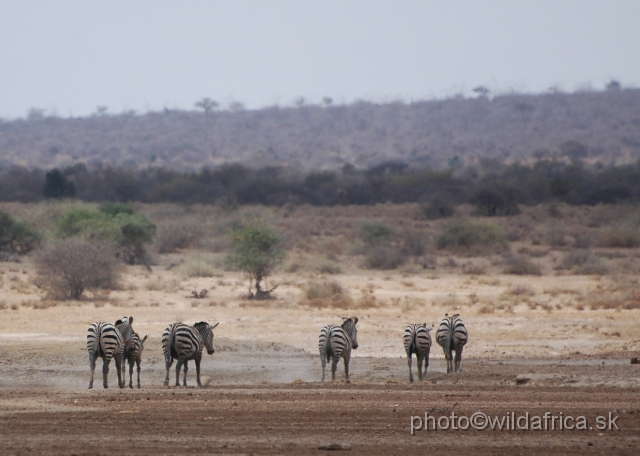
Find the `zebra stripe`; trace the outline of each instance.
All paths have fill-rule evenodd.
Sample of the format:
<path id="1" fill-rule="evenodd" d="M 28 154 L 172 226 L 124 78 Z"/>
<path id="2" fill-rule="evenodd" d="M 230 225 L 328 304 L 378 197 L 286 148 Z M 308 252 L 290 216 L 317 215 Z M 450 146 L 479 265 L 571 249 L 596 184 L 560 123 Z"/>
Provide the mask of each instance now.
<path id="1" fill-rule="evenodd" d="M 123 364 L 123 340 L 121 334 L 115 326 L 109 323 L 103 322 L 97 322 L 89 325 L 87 336 L 87 345 L 91 374 L 89 389 L 93 388 L 95 366 L 98 357 L 103 358 L 103 384 L 104 388 L 108 388 L 108 379 L 109 365 L 112 358 L 114 358 L 118 377 L 118 384 L 120 388 L 124 388 L 124 380 L 121 375 L 121 367 Z"/>
<path id="2" fill-rule="evenodd" d="M 447 363 L 447 373 L 455 372 L 459 372 L 461 359 L 463 348 L 468 340 L 468 334 L 466 328 L 461 319 L 459 314 L 450 317 L 447 313 L 441 322 L 436 334 L 436 339 L 438 343 L 443 349 Z M 452 354 L 455 350 L 455 366 Z"/>
<path id="3" fill-rule="evenodd" d="M 189 360 L 195 360 L 198 386 L 202 386 L 200 379 L 200 364 L 204 347 L 207 347 L 207 353 L 211 355 L 215 351 L 213 345 L 213 330 L 219 323 L 212 326 L 205 322 L 200 322 L 191 326 L 181 323 L 172 323 L 165 330 L 162 337 L 162 345 L 165 358 L 166 367 L 165 388 L 169 383 L 169 372 L 174 359 L 177 359 L 176 374 L 176 386 L 179 386 L 179 375 L 181 367 L 184 363 L 184 371 L 183 386 L 187 387 L 186 380 Z"/>
<path id="4" fill-rule="evenodd" d="M 137 367 L 137 386 L 139 390 L 141 386 L 140 382 L 141 360 L 141 356 L 144 349 L 144 343 L 148 336 L 145 335 L 141 340 L 137 333 L 134 332 L 131 342 L 131 345 L 129 349 L 126 353 L 125 358 L 129 365 L 129 372 L 130 378 L 129 387 L 133 389 L 132 382 L 133 369 L 134 363 Z"/>
<path id="5" fill-rule="evenodd" d="M 133 317 L 124 316 L 121 320 L 117 320 L 115 323 L 116 328 L 120 331 L 123 339 L 125 350 L 128 350 L 131 345 L 132 340 L 134 333 L 132 326 L 133 321 Z"/>
<path id="6" fill-rule="evenodd" d="M 325 373 L 326 363 L 333 358 L 332 367 L 332 381 L 334 381 L 338 362 L 342 356 L 344 360 L 346 382 L 349 383 L 349 365 L 351 350 L 358 348 L 356 323 L 357 325 L 358 317 L 351 317 L 344 320 L 342 326 L 330 325 L 325 326 L 321 331 L 319 339 L 319 349 L 322 365 L 322 383 L 325 379 Z"/>
<path id="7" fill-rule="evenodd" d="M 409 376 L 410 382 L 414 381 L 412 370 L 412 354 L 416 353 L 418 372 L 420 381 L 426 378 L 427 370 L 429 363 L 429 356 L 432 343 L 430 332 L 433 328 L 433 326 L 427 328 L 425 324 L 411 324 L 406 327 L 403 338 L 404 340 L 404 345 L 407 356 L 409 371 Z M 421 368 L 424 361 L 424 376 Z"/>
<path id="8" fill-rule="evenodd" d="M 124 316 L 120 321 L 120 319 L 115 322 L 115 326 L 121 334 L 123 341 L 123 360 L 127 360 L 128 359 L 131 348 L 132 341 L 134 333 L 132 326 L 133 321 L 133 317 Z M 122 362 L 122 368 L 123 382 L 125 381 L 126 367 L 126 363 Z"/>

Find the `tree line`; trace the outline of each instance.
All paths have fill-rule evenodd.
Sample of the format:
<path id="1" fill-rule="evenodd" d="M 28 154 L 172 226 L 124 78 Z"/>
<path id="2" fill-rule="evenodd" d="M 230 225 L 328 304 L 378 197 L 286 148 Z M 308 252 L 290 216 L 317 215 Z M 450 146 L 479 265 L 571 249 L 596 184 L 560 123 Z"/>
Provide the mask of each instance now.
<path id="1" fill-rule="evenodd" d="M 318 170 L 306 172 L 284 166 L 255 169 L 238 163 L 230 163 L 196 172 L 183 172 L 163 168 L 136 170 L 120 167 L 89 167 L 83 164 L 48 171 L 15 167 L 0 171 L 0 201 L 36 202 L 49 198 L 75 198 L 90 202 L 168 202 L 182 204 L 216 204 L 228 207 L 249 204 L 275 206 L 308 204 L 318 206 L 347 205 L 368 205 L 380 203 L 423 203 L 427 215 L 435 218 L 451 215 L 455 205 L 472 202 L 485 215 L 509 215 L 517 213 L 519 205 L 534 205 L 553 201 L 579 205 L 611 204 L 638 201 L 640 197 L 640 162 L 623 166 L 589 166 L 579 161 L 563 161 L 542 159 L 531 165 L 515 164 L 507 166 L 488 161 L 474 166 L 437 170 L 426 167 L 414 167 L 400 161 L 389 161 L 362 170 L 348 164 L 340 170 Z"/>

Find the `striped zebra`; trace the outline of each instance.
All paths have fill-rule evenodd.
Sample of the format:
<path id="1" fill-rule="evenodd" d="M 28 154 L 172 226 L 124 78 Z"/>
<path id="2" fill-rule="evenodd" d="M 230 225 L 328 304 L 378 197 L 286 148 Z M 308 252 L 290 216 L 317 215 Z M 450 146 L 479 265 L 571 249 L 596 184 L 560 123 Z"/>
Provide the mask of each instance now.
<path id="1" fill-rule="evenodd" d="M 328 361 L 332 358 L 332 381 L 334 381 L 338 362 L 342 356 L 344 360 L 346 382 L 349 383 L 349 365 L 351 350 L 358 348 L 356 323 L 358 322 L 358 317 L 351 317 L 344 320 L 342 326 L 330 325 L 325 326 L 321 331 L 319 339 L 319 350 L 322 363 L 322 382 L 325 382 L 325 368 Z"/>
<path id="2" fill-rule="evenodd" d="M 409 371 L 409 376 L 410 382 L 414 381 L 412 370 L 412 354 L 416 353 L 418 372 L 420 381 L 426 378 L 427 370 L 429 363 L 429 356 L 432 343 L 430 332 L 434 326 L 428 327 L 424 324 L 409 324 L 405 329 L 403 338 L 405 350 L 407 355 Z M 424 361 L 424 376 L 421 368 Z"/>
<path id="3" fill-rule="evenodd" d="M 118 330 L 122 336 L 123 342 L 123 359 L 126 360 L 128 359 L 132 341 L 134 333 L 132 326 L 133 321 L 133 317 L 124 316 L 123 318 L 116 321 L 115 326 Z M 126 371 L 126 364 L 127 363 L 123 362 L 121 368 L 122 369 L 123 381 L 124 382 L 125 375 Z"/>
<path id="4" fill-rule="evenodd" d="M 205 346 L 209 355 L 214 354 L 213 340 L 214 336 L 212 331 L 219 323 L 211 326 L 206 322 L 199 322 L 191 326 L 181 323 L 172 323 L 165 330 L 162 336 L 162 346 L 165 358 L 166 366 L 166 375 L 164 384 L 165 388 L 169 383 L 169 372 L 174 359 L 177 359 L 176 374 L 176 386 L 179 386 L 179 375 L 181 367 L 184 363 L 184 371 L 183 386 L 187 386 L 186 380 L 188 368 L 188 361 L 194 359 L 196 365 L 197 385 L 201 387 L 200 374 L 200 364 L 202 357 L 202 352 Z"/>
<path id="5" fill-rule="evenodd" d="M 140 384 L 141 356 L 144 349 L 144 343 L 148 336 L 146 335 L 141 340 L 137 333 L 134 332 L 133 335 L 130 348 L 126 353 L 125 358 L 129 365 L 129 372 L 130 378 L 129 387 L 133 389 L 132 382 L 133 368 L 135 363 L 137 367 L 137 386 L 139 390 L 141 386 Z"/>
<path id="6" fill-rule="evenodd" d="M 453 372 L 455 367 L 455 372 L 459 372 L 460 368 L 460 364 L 463 348 L 468 340 L 468 333 L 458 313 L 451 317 L 445 314 L 445 318 L 441 322 L 436 334 L 436 339 L 438 343 L 443 349 L 447 363 L 447 373 Z M 452 354 L 455 350 L 455 366 Z"/>
<path id="7" fill-rule="evenodd" d="M 113 324 L 104 322 L 97 322 L 89 325 L 87 336 L 87 347 L 91 371 L 91 375 L 89 389 L 93 388 L 95 366 L 98 357 L 103 358 L 103 384 L 104 388 L 108 388 L 108 379 L 109 365 L 112 358 L 114 358 L 118 377 L 118 384 L 120 388 L 124 388 L 124 379 L 121 375 L 121 366 L 123 364 L 123 354 L 124 346 L 122 337 L 120 332 Z"/>

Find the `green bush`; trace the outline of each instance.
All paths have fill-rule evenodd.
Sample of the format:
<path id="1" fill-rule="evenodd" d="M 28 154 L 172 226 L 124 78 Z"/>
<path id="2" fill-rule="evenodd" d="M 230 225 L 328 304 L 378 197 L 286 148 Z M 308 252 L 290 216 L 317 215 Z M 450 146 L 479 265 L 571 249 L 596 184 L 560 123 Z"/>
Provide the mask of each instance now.
<path id="1" fill-rule="evenodd" d="M 436 247 L 439 249 L 445 249 L 456 250 L 461 249 L 488 248 L 495 250 L 503 250 L 509 244 L 505 233 L 502 227 L 493 223 L 485 221 L 474 221 L 461 219 L 457 219 L 447 223 L 442 226 L 436 240 Z"/>
<path id="2" fill-rule="evenodd" d="M 0 210 L 0 251 L 21 254 L 25 254 L 32 250 L 40 239 L 40 235 L 35 231 L 31 229 L 23 222 L 15 221 L 12 216 Z"/>
<path id="3" fill-rule="evenodd" d="M 137 261 L 143 264 L 150 270 L 143 245 L 153 243 L 156 227 L 147 217 L 137 213 L 127 205 L 110 203 L 105 205 L 100 211 L 84 208 L 74 208 L 66 212 L 58 219 L 56 233 L 58 237 L 64 239 L 76 237 L 80 237 L 86 240 L 95 240 L 106 241 L 122 247 L 121 254 L 127 264 L 133 264 Z"/>
<path id="4" fill-rule="evenodd" d="M 391 240 L 394 235 L 394 230 L 389 226 L 380 222 L 375 221 L 373 222 L 364 222 L 361 228 L 361 234 L 363 241 L 370 245 L 378 245 Z"/>
<path id="5" fill-rule="evenodd" d="M 249 285 L 250 297 L 266 298 L 275 287 L 270 290 L 261 290 L 261 281 L 272 273 L 274 268 L 283 262 L 286 254 L 282 247 L 283 239 L 272 227 L 261 221 L 254 220 L 231 232 L 232 252 L 224 261 L 229 269 L 244 271 L 249 277 Z"/>

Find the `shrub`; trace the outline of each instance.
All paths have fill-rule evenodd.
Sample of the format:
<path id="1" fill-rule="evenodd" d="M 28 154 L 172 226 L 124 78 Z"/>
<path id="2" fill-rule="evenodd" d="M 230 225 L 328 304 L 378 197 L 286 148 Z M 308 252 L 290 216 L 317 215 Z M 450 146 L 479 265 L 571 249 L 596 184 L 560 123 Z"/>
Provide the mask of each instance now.
<path id="1" fill-rule="evenodd" d="M 132 208 L 127 205 L 110 203 L 105 205 L 101 211 L 84 208 L 74 208 L 66 212 L 58 219 L 57 228 L 57 236 L 61 238 L 81 237 L 88 240 L 97 240 L 106 241 L 122 247 L 121 254 L 127 264 L 133 264 L 137 261 L 143 264 L 150 270 L 144 245 L 152 243 L 155 235 L 156 227 L 149 219 L 142 215 L 134 212 Z"/>
<path id="2" fill-rule="evenodd" d="M 393 228 L 381 222 L 364 222 L 361 228 L 361 234 L 363 241 L 370 245 L 377 245 L 390 241 L 394 234 Z"/>
<path id="3" fill-rule="evenodd" d="M 526 255 L 508 253 L 503 256 L 503 261 L 505 266 L 504 273 L 518 275 L 530 275 L 541 276 L 542 274 L 541 268 L 530 260 Z"/>
<path id="4" fill-rule="evenodd" d="M 345 309 L 353 305 L 353 301 L 349 296 L 347 291 L 337 282 L 333 280 L 326 280 L 322 281 L 313 281 L 308 283 L 303 290 L 304 294 L 304 300 L 309 305 L 315 307 L 329 307 Z"/>
<path id="5" fill-rule="evenodd" d="M 174 252 L 178 249 L 182 249 L 190 247 L 200 239 L 203 233 L 201 225 L 190 220 L 162 224 L 159 228 L 154 245 L 156 249 L 159 253 L 170 253 Z"/>
<path id="6" fill-rule="evenodd" d="M 508 244 L 503 228 L 493 223 L 484 221 L 473 221 L 461 219 L 457 219 L 443 225 L 436 240 L 436 245 L 438 249 L 448 249 L 452 250 L 465 249 L 473 249 L 477 247 L 488 248 L 496 250 L 503 250 Z"/>
<path id="7" fill-rule="evenodd" d="M 214 264 L 201 258 L 196 258 L 186 261 L 181 267 L 182 271 L 183 270 L 187 277 L 214 277 L 217 271 Z"/>
<path id="8" fill-rule="evenodd" d="M 229 268 L 242 271 L 249 277 L 249 285 L 250 297 L 265 298 L 275 287 L 270 290 L 261 290 L 261 281 L 272 273 L 274 268 L 283 262 L 286 254 L 282 247 L 283 240 L 279 234 L 270 226 L 258 220 L 253 220 L 231 233 L 231 238 L 233 253 L 226 258 L 225 262 Z"/>
<path id="9" fill-rule="evenodd" d="M 7 213 L 0 211 L 0 251 L 21 254 L 25 254 L 31 251 L 36 245 L 40 239 L 40 235 L 36 232 L 32 230 L 23 222 L 17 222 Z"/>
<path id="10" fill-rule="evenodd" d="M 411 256 L 420 256 L 425 253 L 428 239 L 425 233 L 412 229 L 405 229 L 400 233 L 399 237 L 402 253 Z"/>
<path id="11" fill-rule="evenodd" d="M 628 222 L 619 227 L 606 230 L 598 239 L 597 245 L 601 247 L 618 248 L 635 248 L 640 246 L 640 229 L 639 229 Z"/>
<path id="12" fill-rule="evenodd" d="M 61 242 L 42 251 L 36 258 L 36 263 L 38 278 L 38 284 L 48 290 L 53 297 L 73 299 L 79 299 L 87 288 L 100 286 L 105 287 L 112 286 L 117 278 L 119 271 L 113 247 L 103 242 L 88 242 L 77 239 L 69 239 Z"/>
<path id="13" fill-rule="evenodd" d="M 425 203 L 420 206 L 420 209 L 422 213 L 427 219 L 432 220 L 450 217 L 454 215 L 455 211 L 454 206 L 450 200 L 450 198 L 440 197 L 436 197 Z"/>
<path id="14" fill-rule="evenodd" d="M 514 189 L 496 184 L 490 184 L 482 187 L 473 195 L 470 202 L 475 205 L 477 210 L 480 215 L 489 216 L 507 216 L 516 215 L 520 213 L 518 205 L 518 194 Z"/>
<path id="15" fill-rule="evenodd" d="M 575 274 L 590 275 L 603 275 L 608 273 L 609 269 L 602 259 L 591 255 L 591 253 L 587 250 L 578 250 L 567 253 L 564 257 L 561 264 L 558 269 L 572 270 Z"/>
<path id="16" fill-rule="evenodd" d="M 363 265 L 366 269 L 377 269 L 386 270 L 395 269 L 399 266 L 404 263 L 405 259 L 401 252 L 390 246 L 372 246 L 365 250 L 365 257 Z"/>

